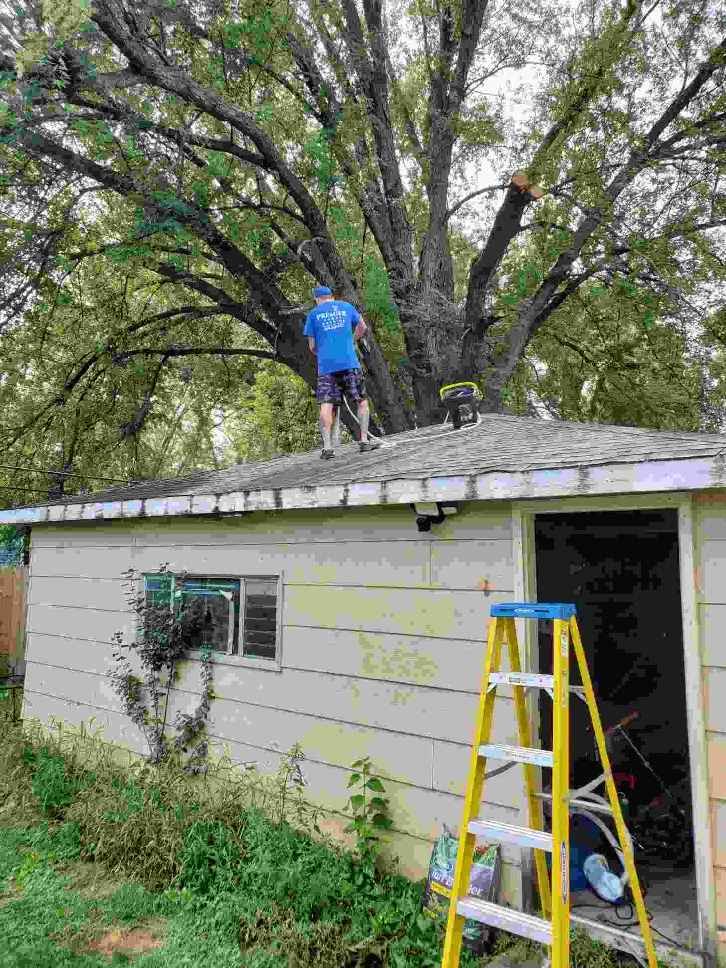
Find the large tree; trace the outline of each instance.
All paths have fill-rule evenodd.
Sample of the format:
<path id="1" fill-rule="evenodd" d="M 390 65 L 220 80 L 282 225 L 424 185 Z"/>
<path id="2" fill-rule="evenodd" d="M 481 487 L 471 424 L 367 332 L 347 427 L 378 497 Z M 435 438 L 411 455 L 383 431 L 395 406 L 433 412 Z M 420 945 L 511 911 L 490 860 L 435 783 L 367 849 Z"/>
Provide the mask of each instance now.
<path id="1" fill-rule="evenodd" d="M 1 223 L 0 336 L 12 334 L 20 319 L 35 313 L 43 346 L 45 322 L 61 311 L 87 313 L 87 293 L 110 266 L 126 278 L 145 279 L 143 297 L 124 292 L 123 312 L 103 314 L 104 331 L 63 358 L 61 383 L 47 405 L 76 413 L 120 363 L 140 362 L 135 408 L 122 426 L 134 433 L 145 421 L 167 370 L 183 359 L 272 358 L 314 387 L 314 364 L 301 333 L 311 284 L 323 283 L 364 309 L 375 330 L 363 357 L 376 419 L 389 433 L 438 419 L 438 388 L 455 379 L 473 379 L 482 387 L 484 409 L 495 411 L 517 395 L 523 357 L 534 339 L 572 345 L 591 372 L 586 407 L 594 417 L 609 362 L 586 320 L 627 316 L 633 370 L 648 356 L 649 330 L 660 327 L 679 380 L 694 381 L 672 346 L 687 352 L 703 322 L 719 308 L 716 284 L 726 276 L 724 257 L 725 31 L 721 6 L 708 0 L 509 4 L 491 0 L 215 0 L 45 0 L 16 8 L 0 18 L 0 161 L 4 216 Z M 557 353 L 543 379 L 558 382 Z"/>

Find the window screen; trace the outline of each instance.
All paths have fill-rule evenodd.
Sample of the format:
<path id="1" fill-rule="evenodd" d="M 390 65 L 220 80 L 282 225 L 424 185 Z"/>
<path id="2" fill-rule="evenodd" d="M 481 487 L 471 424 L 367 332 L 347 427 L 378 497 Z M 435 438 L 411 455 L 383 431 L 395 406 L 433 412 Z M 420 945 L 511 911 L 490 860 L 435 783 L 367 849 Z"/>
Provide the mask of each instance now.
<path id="1" fill-rule="evenodd" d="M 268 659 L 274 659 L 276 655 L 277 623 L 277 578 L 245 579 L 245 599 L 243 641 L 243 655 Z"/>

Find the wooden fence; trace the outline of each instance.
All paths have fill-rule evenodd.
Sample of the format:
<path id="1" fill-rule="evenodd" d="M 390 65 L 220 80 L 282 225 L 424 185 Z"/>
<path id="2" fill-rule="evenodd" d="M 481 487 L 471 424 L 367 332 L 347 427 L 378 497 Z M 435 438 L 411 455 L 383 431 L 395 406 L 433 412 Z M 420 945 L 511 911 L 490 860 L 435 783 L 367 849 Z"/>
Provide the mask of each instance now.
<path id="1" fill-rule="evenodd" d="M 25 566 L 16 568 L 0 568 L 0 665 L 4 664 L 2 660 L 7 658 L 11 665 L 24 657 L 25 633 L 26 595 L 28 570 Z"/>

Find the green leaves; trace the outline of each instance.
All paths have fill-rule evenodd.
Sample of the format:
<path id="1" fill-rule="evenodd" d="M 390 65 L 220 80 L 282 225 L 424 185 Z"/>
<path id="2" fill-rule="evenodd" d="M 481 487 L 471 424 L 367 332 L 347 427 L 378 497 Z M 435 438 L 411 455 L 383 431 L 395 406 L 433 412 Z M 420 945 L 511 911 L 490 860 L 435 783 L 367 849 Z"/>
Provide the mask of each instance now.
<path id="1" fill-rule="evenodd" d="M 370 792 L 384 793 L 385 789 L 380 779 L 371 773 L 371 761 L 366 757 L 355 762 L 352 766 L 354 771 L 348 781 L 348 788 L 360 786 L 362 792 L 351 796 L 348 801 L 348 809 L 354 817 L 345 830 L 355 833 L 361 857 L 368 863 L 372 863 L 378 848 L 378 836 L 392 827 L 392 821 L 389 815 L 389 799 L 379 796 L 369 796 Z"/>

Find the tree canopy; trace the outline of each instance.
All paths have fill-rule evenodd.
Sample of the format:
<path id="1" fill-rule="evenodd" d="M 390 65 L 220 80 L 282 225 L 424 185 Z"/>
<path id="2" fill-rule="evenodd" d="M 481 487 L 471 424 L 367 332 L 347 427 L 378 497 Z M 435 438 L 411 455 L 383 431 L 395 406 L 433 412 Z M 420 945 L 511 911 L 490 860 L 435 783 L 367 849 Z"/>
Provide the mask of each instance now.
<path id="1" fill-rule="evenodd" d="M 0 432 L 8 462 L 54 469 L 58 489 L 71 475 L 148 476 L 221 460 L 220 438 L 242 458 L 312 443 L 314 364 L 301 333 L 312 285 L 322 283 L 361 308 L 373 329 L 363 361 L 377 426 L 393 433 L 440 419 L 439 386 L 464 378 L 480 384 L 484 410 L 545 408 L 555 416 L 696 429 L 720 426 L 724 321 L 719 289 L 725 279 L 726 26 L 720 4 L 706 0 L 596 0 L 574 5 L 556 0 L 387 0 L 47 0 L 10 7 L 0 0 L 0 392 Z M 29 492 L 48 483 L 33 476 L 20 479 Z"/>

